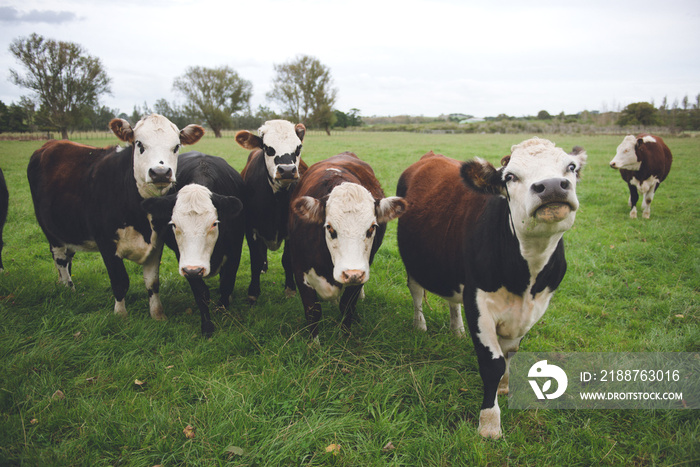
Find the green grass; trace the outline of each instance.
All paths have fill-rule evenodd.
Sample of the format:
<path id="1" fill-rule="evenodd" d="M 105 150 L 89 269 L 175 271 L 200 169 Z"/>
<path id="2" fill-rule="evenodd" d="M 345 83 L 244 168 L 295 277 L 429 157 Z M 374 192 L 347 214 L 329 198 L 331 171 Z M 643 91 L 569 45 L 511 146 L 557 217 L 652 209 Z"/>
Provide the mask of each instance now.
<path id="1" fill-rule="evenodd" d="M 358 311 L 360 321 L 349 338 L 340 332 L 338 306 L 325 302 L 320 348 L 309 347 L 300 298 L 284 299 L 280 252 L 270 254 L 270 270 L 262 279 L 263 294 L 254 309 L 245 304 L 250 265 L 245 247 L 232 307 L 212 314 L 217 330 L 210 340 L 200 338 L 198 313 L 186 281 L 177 274 L 174 254 L 166 250 L 161 271 L 161 293 L 168 321 L 151 321 L 139 266 L 127 262 L 132 284 L 127 297 L 128 320 L 116 318 L 107 274 L 98 254 L 77 253 L 73 270 L 76 293 L 59 286 L 47 244 L 35 220 L 26 177 L 27 160 L 40 142 L 0 142 L 0 163 L 10 188 L 11 206 L 5 233 L 5 271 L 0 277 L 0 465 L 428 465 L 697 465 L 700 461 L 700 418 L 697 411 L 607 410 L 508 410 L 506 398 L 501 397 L 503 439 L 483 440 L 476 431 L 482 387 L 471 342 L 450 336 L 448 308 L 439 298 L 430 295 L 426 335 L 412 331 L 412 305 L 396 243 L 396 223 L 391 223 Z M 697 191 L 699 138 L 665 138 L 674 155 L 674 167 L 652 203 L 651 219 L 628 219 L 627 186 L 607 165 L 623 136 L 546 136 L 562 147 L 585 146 L 590 158 L 577 192 L 582 205 L 574 227 L 565 237 L 569 269 L 544 318 L 534 326 L 520 348 L 524 351 L 700 351 L 698 318 L 700 281 L 700 204 Z M 430 149 L 461 160 L 479 155 L 495 163 L 527 135 L 438 135 L 399 133 L 347 133 L 331 136 L 308 134 L 303 153 L 308 164 L 349 149 L 372 164 L 387 194 L 393 194 L 400 172 Z M 229 138 L 206 137 L 191 149 L 225 157 L 240 172 L 248 155 Z M 116 138 L 86 141 L 94 145 L 115 144 Z M 331 444 L 341 445 L 337 456 L 324 451 Z M 190 424 L 196 436 L 189 440 L 182 431 Z M 215 299 L 218 280 L 211 281 Z M 396 449 L 383 449 L 390 441 Z"/>

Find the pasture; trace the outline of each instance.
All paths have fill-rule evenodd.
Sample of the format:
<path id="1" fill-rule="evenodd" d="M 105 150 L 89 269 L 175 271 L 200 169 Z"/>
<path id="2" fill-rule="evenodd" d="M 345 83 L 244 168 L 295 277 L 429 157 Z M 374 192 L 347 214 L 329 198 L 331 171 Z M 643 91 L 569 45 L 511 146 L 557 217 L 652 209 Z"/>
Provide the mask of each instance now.
<path id="1" fill-rule="evenodd" d="M 45 237 L 36 223 L 26 176 L 27 159 L 42 142 L 0 141 L 0 161 L 10 192 L 10 209 L 5 230 L 4 271 L 0 278 L 0 465 L 429 465 L 697 465 L 700 461 L 700 413 L 690 410 L 509 410 L 506 396 L 501 396 L 503 439 L 483 440 L 477 432 L 482 387 L 470 339 L 460 340 L 450 334 L 447 304 L 429 294 L 426 310 L 427 334 L 412 331 L 412 304 L 396 242 L 396 221 L 392 221 L 373 265 L 365 300 L 358 303 L 358 319 L 349 338 L 340 331 L 338 305 L 324 302 L 320 349 L 309 345 L 300 298 L 284 299 L 281 251 L 270 254 L 259 303 L 251 308 L 245 299 L 250 273 L 246 244 L 231 307 L 211 314 L 217 329 L 210 340 L 200 337 L 199 315 L 186 280 L 178 275 L 174 254 L 166 248 L 161 269 L 161 295 L 168 321 L 151 320 L 140 266 L 126 262 L 132 283 L 127 297 L 128 320 L 116 317 L 109 281 L 99 254 L 77 253 L 73 265 L 74 293 L 59 284 Z M 569 269 L 547 312 L 522 342 L 521 351 L 606 352 L 700 351 L 700 200 L 698 193 L 700 138 L 664 137 L 674 156 L 673 168 L 652 202 L 651 219 L 629 219 L 626 184 L 608 164 L 623 136 L 543 135 L 568 151 L 576 144 L 585 147 L 589 157 L 577 190 L 581 206 L 573 229 L 564 235 Z M 306 135 L 302 157 L 309 164 L 349 149 L 372 165 L 387 195 L 393 195 L 400 172 L 430 150 L 461 160 L 479 156 L 497 164 L 512 146 L 532 135 L 442 135 L 403 133 L 344 133 L 331 136 L 314 133 Z M 240 172 L 249 153 L 229 138 L 216 139 L 210 134 L 188 149 L 224 157 Z M 80 142 L 100 146 L 118 143 L 114 136 Z M 208 281 L 214 299 L 218 298 L 218 278 Z"/>

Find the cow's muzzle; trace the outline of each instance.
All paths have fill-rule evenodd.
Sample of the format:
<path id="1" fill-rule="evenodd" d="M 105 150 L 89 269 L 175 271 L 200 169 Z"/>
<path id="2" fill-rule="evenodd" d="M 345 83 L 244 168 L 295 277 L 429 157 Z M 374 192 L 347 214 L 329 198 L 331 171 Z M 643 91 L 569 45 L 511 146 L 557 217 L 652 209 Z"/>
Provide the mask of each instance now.
<path id="1" fill-rule="evenodd" d="M 540 204 L 533 214 L 537 220 L 545 222 L 558 222 L 566 218 L 571 212 L 576 210 L 576 206 L 572 203 L 571 198 L 573 194 L 574 186 L 568 179 L 562 178 L 553 178 L 540 181 L 531 185 L 531 190 L 540 200 Z"/>
<path id="2" fill-rule="evenodd" d="M 351 270 L 346 270 L 341 273 L 341 282 L 345 285 L 359 285 L 364 284 L 366 275 L 364 271 L 353 269 L 349 269 Z"/>
<path id="3" fill-rule="evenodd" d="M 183 276 L 188 279 L 191 279 L 199 277 L 203 277 L 205 271 L 203 267 L 182 267 L 181 270 Z"/>
<path id="4" fill-rule="evenodd" d="M 157 185 L 166 185 L 172 182 L 173 171 L 170 167 L 162 166 L 157 166 L 149 169 L 148 174 L 151 180 L 151 182 Z"/>
<path id="5" fill-rule="evenodd" d="M 282 180 L 294 180 L 298 178 L 298 172 L 296 164 L 281 164 L 277 166 L 277 172 L 275 178 Z"/>

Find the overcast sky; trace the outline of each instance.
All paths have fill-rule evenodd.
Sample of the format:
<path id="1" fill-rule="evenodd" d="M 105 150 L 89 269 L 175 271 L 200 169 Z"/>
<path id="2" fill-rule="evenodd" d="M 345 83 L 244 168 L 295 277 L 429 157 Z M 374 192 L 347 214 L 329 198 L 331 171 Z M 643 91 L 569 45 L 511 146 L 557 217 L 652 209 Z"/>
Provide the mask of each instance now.
<path id="1" fill-rule="evenodd" d="M 176 0 L 64 1 L 0 0 L 0 100 L 9 105 L 30 92 L 9 82 L 9 69 L 25 71 L 8 50 L 12 40 L 35 33 L 56 40 L 75 42 L 100 59 L 112 81 L 112 95 L 103 96 L 101 103 L 130 115 L 134 105 L 152 104 L 162 98 L 181 105 L 185 99 L 172 90 L 172 82 L 190 66 L 216 67 L 228 65 L 253 84 L 252 108 L 263 105 L 280 110 L 266 98 L 274 75 L 273 65 L 288 62 L 300 54 L 312 55 L 330 68 L 338 94 L 336 108 L 345 112 L 358 107 L 362 116 L 403 114 L 433 116 L 451 113 L 464 113 L 482 117 L 503 114 L 514 116 L 536 115 L 538 111 L 575 113 L 584 110 L 617 110 L 633 102 L 652 101 L 658 106 L 666 96 L 670 105 L 687 95 L 692 102 L 700 91 L 700 0 L 631 1 L 605 0 L 564 1 L 378 0 L 256 0 L 252 1 Z"/>

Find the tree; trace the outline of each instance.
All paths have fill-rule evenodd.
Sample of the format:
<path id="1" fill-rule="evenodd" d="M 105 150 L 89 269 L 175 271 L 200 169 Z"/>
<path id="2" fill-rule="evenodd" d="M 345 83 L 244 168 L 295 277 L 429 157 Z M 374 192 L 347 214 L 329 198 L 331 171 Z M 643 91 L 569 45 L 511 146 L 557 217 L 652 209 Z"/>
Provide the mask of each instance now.
<path id="1" fill-rule="evenodd" d="M 552 119 L 552 116 L 545 110 L 541 110 L 537 115 L 537 119 L 542 120 L 548 120 Z"/>
<path id="2" fill-rule="evenodd" d="M 63 140 L 68 138 L 68 129 L 76 124 L 85 110 L 97 105 L 100 95 L 110 92 L 110 80 L 98 58 L 88 55 L 82 47 L 76 43 L 50 40 L 36 34 L 27 37 L 15 39 L 10 45 L 9 50 L 25 68 L 27 73 L 23 75 L 12 69 L 10 70 L 11 80 L 16 85 L 30 89 L 36 93 L 36 100 L 43 111 L 46 126 L 61 132 Z"/>
<path id="3" fill-rule="evenodd" d="M 647 102 L 631 103 L 621 112 L 621 115 L 617 122 L 619 126 L 632 125 L 653 125 L 659 123 L 659 118 L 657 114 L 657 109 L 651 104 Z"/>
<path id="4" fill-rule="evenodd" d="M 183 76 L 176 78 L 173 85 L 174 89 L 182 93 L 189 102 L 185 105 L 185 110 L 191 117 L 204 121 L 212 130 L 217 138 L 221 138 L 221 129 L 232 128 L 232 114 L 240 110 L 249 109 L 252 92 L 252 83 L 240 77 L 234 70 L 227 66 L 217 68 L 189 67 Z"/>
<path id="5" fill-rule="evenodd" d="M 295 59 L 289 62 L 274 66 L 276 73 L 273 83 L 273 89 L 266 94 L 268 98 L 281 104 L 287 114 L 296 122 L 301 122 L 308 126 L 314 126 L 325 129 L 328 134 L 335 118 L 332 109 L 337 97 L 337 89 L 332 87 L 333 82 L 329 68 L 325 66 L 316 58 L 306 55 L 300 55 Z"/>

